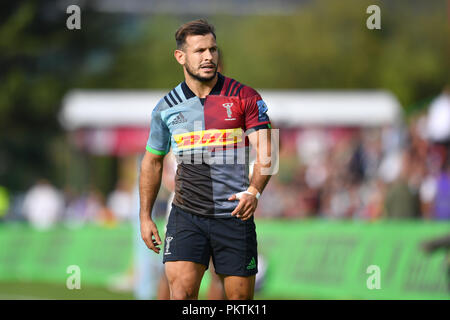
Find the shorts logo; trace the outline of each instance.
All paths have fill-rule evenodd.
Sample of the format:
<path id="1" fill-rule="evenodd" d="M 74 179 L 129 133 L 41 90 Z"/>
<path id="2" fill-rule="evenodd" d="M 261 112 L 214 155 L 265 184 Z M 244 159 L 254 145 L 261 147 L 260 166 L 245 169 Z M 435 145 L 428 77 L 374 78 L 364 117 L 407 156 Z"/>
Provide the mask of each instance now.
<path id="1" fill-rule="evenodd" d="M 227 109 L 227 117 L 229 117 L 223 120 L 236 120 L 236 118 L 230 118 L 232 117 L 232 113 L 231 108 L 233 105 L 233 103 L 227 103 L 223 104 L 223 107 Z"/>
<path id="2" fill-rule="evenodd" d="M 173 239 L 173 237 L 166 237 L 166 249 L 164 254 L 166 255 L 170 255 L 171 253 L 170 251 L 169 253 L 170 245 L 170 244 Z"/>
<path id="3" fill-rule="evenodd" d="M 255 269 L 256 267 L 256 262 L 254 257 L 253 256 L 250 262 L 247 267 L 248 270 Z"/>
<path id="4" fill-rule="evenodd" d="M 236 128 L 232 129 L 211 129 L 207 130 L 197 131 L 174 135 L 173 137 L 179 149 L 187 149 L 199 147 L 214 146 L 219 146 L 237 143 L 242 142 L 243 136 L 243 130 L 240 128 Z"/>
<path id="5" fill-rule="evenodd" d="M 263 100 L 259 100 L 257 101 L 258 109 L 258 119 L 260 122 L 263 121 L 269 121 L 268 115 L 267 114 L 268 108 Z"/>

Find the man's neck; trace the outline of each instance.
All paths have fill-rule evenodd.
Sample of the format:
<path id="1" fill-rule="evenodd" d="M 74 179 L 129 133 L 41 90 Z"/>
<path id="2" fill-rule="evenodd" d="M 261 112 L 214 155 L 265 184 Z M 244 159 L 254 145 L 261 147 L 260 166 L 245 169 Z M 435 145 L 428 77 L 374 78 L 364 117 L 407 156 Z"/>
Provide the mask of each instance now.
<path id="1" fill-rule="evenodd" d="M 207 82 L 202 82 L 192 77 L 186 72 L 185 73 L 185 81 L 187 85 L 196 96 L 200 98 L 204 98 L 209 94 L 216 84 L 218 80 L 218 74 L 216 73 L 215 77 L 211 80 Z"/>

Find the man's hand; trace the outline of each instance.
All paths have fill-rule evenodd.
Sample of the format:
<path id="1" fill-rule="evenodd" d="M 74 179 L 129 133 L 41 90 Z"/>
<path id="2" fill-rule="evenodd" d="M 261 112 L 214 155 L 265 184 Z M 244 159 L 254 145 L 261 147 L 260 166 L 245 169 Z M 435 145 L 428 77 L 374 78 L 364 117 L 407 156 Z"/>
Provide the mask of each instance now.
<path id="1" fill-rule="evenodd" d="M 141 236 L 148 248 L 154 251 L 155 253 L 159 254 L 160 249 L 158 246 L 162 243 L 160 238 L 156 224 L 150 219 L 146 219 L 142 220 L 141 218 L 140 226 L 141 232 Z"/>
<path id="2" fill-rule="evenodd" d="M 254 213 L 256 209 L 258 201 L 255 195 L 249 193 L 245 193 L 241 192 L 242 193 L 234 194 L 227 199 L 231 201 L 238 200 L 239 200 L 239 204 L 238 205 L 231 214 L 234 216 L 234 215 L 244 221 L 249 219 Z"/>

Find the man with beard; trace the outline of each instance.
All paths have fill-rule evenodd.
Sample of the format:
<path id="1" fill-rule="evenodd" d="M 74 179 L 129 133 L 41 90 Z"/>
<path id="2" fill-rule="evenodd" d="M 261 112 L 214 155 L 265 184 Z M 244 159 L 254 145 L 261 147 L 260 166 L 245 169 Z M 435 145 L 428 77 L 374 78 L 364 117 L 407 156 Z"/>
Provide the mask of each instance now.
<path id="1" fill-rule="evenodd" d="M 217 72 L 219 56 L 214 27 L 204 20 L 195 20 L 182 25 L 175 34 L 177 46 L 174 55 L 178 63 L 183 66 L 185 80 L 163 97 L 153 110 L 146 152 L 141 164 L 140 183 L 140 214 L 141 236 L 149 249 L 159 253 L 161 241 L 157 228 L 151 217 L 152 208 L 160 186 L 164 156 L 172 149 L 178 163 L 175 181 L 175 194 L 167 225 L 163 254 L 163 261 L 169 285 L 171 299 L 197 299 L 201 281 L 211 256 L 217 274 L 221 277 L 227 299 L 253 299 L 255 275 L 258 271 L 256 230 L 253 216 L 259 197 L 270 178 L 271 156 L 270 122 L 267 113 L 267 106 L 255 90 Z M 253 167 L 253 174 L 250 182 L 248 156 L 250 143 L 256 151 L 256 160 Z"/>

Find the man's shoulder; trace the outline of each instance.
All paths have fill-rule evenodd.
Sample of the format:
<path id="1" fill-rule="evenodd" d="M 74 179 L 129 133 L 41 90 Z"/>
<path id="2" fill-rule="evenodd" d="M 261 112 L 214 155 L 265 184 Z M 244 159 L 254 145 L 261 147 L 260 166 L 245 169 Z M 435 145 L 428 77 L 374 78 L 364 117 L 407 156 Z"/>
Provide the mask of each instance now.
<path id="1" fill-rule="evenodd" d="M 187 100 L 181 86 L 183 84 L 181 83 L 180 83 L 161 98 L 157 104 L 154 110 L 157 111 L 162 111 L 180 104 Z"/>
<path id="2" fill-rule="evenodd" d="M 253 88 L 245 84 L 244 84 L 237 80 L 229 77 L 224 76 L 225 81 L 224 82 L 223 95 L 231 97 L 237 97 L 241 99 L 245 99 L 250 98 L 255 96 L 259 96 L 259 93 Z"/>

